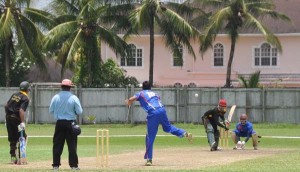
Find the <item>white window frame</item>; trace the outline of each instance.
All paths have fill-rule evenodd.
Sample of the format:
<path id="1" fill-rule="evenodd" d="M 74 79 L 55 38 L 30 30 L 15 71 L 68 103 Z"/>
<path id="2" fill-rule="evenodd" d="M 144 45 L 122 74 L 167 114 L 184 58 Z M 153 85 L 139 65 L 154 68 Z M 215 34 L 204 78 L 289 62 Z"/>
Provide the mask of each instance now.
<path id="1" fill-rule="evenodd" d="M 135 45 L 137 44 L 131 43 L 128 44 L 131 45 L 135 46 L 135 56 L 132 58 L 135 58 L 135 65 L 133 66 L 128 66 L 127 64 L 127 60 L 125 60 L 125 65 L 121 65 L 121 63 L 122 59 L 123 59 L 125 58 L 121 57 L 119 62 L 119 66 L 125 68 L 133 68 L 135 69 L 140 68 L 144 68 L 144 49 L 143 47 L 139 47 Z M 138 58 L 141 58 L 142 65 L 141 66 L 137 66 L 138 60 Z M 142 51 L 141 56 L 142 57 L 137 57 L 138 51 L 140 50 Z"/>
<path id="2" fill-rule="evenodd" d="M 225 64 L 226 60 L 225 55 L 225 45 L 220 42 L 216 42 L 213 46 L 212 53 L 211 58 L 212 56 L 211 64 L 213 68 L 225 68 Z M 215 61 L 215 46 L 219 44 L 223 46 L 223 58 L 222 56 L 223 60 L 223 66 L 215 66 L 214 59 Z"/>
<path id="3" fill-rule="evenodd" d="M 177 68 L 184 69 L 185 67 L 186 60 L 185 59 L 185 51 L 183 46 L 181 45 L 182 56 L 183 64 L 182 66 L 174 66 L 174 58 L 175 58 L 173 54 L 172 53 L 170 64 L 172 69 L 173 68 Z"/>
<path id="4" fill-rule="evenodd" d="M 266 42 L 262 42 L 259 46 L 254 46 L 252 50 L 252 64 L 253 68 L 279 68 L 279 53 L 278 49 L 274 47 L 270 44 Z M 262 65 L 262 58 L 269 58 L 270 65 Z M 268 45 L 270 47 L 269 52 L 262 52 L 262 48 L 264 45 Z M 259 57 L 259 65 L 256 65 L 255 61 L 258 55 Z M 272 59 L 275 58 L 276 58 L 276 65 L 272 65 Z M 258 54 L 257 54 L 256 50 L 259 50 Z M 275 50 L 275 54 L 274 56 L 274 52 Z"/>

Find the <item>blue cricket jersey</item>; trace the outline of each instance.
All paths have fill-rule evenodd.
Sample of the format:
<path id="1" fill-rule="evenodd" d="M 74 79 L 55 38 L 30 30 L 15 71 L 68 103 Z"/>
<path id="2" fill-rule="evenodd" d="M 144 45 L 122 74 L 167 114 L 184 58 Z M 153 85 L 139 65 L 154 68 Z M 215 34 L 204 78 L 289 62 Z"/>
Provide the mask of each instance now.
<path id="1" fill-rule="evenodd" d="M 236 136 L 245 137 L 252 137 L 250 136 L 256 132 L 253 130 L 253 126 L 251 122 L 248 121 L 244 124 L 246 125 L 242 125 L 240 122 L 236 124 L 236 130 L 234 132 L 238 135 Z"/>
<path id="2" fill-rule="evenodd" d="M 154 92 L 150 90 L 144 90 L 135 94 L 135 96 L 140 103 L 140 104 L 144 110 L 148 113 L 159 108 L 164 107 L 161 102 L 160 99 L 159 95 L 158 95 Z"/>

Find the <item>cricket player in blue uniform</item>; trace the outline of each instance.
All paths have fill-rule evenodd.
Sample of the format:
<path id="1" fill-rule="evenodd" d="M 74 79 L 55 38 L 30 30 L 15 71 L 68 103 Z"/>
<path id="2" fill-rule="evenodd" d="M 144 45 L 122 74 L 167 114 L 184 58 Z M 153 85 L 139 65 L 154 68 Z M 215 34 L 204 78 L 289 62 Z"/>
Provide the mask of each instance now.
<path id="1" fill-rule="evenodd" d="M 158 130 L 159 124 L 161 124 L 164 131 L 165 132 L 170 133 L 181 138 L 186 137 L 191 143 L 192 141 L 192 134 L 185 131 L 185 130 L 176 127 L 169 122 L 166 111 L 163 104 L 162 104 L 160 100 L 160 96 L 155 93 L 156 92 L 151 91 L 151 85 L 148 81 L 144 81 L 142 86 L 143 90 L 137 93 L 133 96 L 126 100 L 125 101 L 128 106 L 130 106 L 135 100 L 139 101 L 141 106 L 147 113 L 147 123 L 146 146 L 146 152 L 143 158 L 147 160 L 145 165 L 147 166 L 151 166 L 152 164 L 153 152 L 153 146 Z"/>
<path id="2" fill-rule="evenodd" d="M 232 139 L 236 146 L 232 149 L 244 149 L 245 147 L 245 145 L 250 138 L 251 136 L 252 138 L 253 146 L 254 150 L 258 150 L 258 136 L 253 128 L 253 126 L 251 122 L 247 121 L 248 118 L 246 114 L 242 114 L 240 117 L 240 122 L 236 124 L 236 128 L 232 133 Z M 241 141 L 241 137 L 245 137 L 245 141 Z"/>

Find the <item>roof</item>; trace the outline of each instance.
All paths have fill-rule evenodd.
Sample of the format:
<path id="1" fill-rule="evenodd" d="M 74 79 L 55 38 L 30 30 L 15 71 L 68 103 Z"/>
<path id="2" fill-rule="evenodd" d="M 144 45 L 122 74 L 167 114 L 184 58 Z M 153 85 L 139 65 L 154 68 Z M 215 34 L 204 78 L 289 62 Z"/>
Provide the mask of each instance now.
<path id="1" fill-rule="evenodd" d="M 25 76 L 26 80 L 30 81 L 31 82 L 61 82 L 61 73 L 60 75 L 61 69 L 61 64 L 60 64 L 53 60 L 47 60 L 45 66 L 46 64 L 46 70 L 42 70 L 35 65 L 34 65 L 30 68 L 29 73 Z M 64 73 L 64 78 L 67 78 L 71 79 L 73 75 L 73 72 L 67 69 L 66 69 Z"/>
<path id="2" fill-rule="evenodd" d="M 275 6 L 276 4 L 275 10 L 280 13 L 284 14 L 290 18 L 292 23 L 288 23 L 283 21 L 275 21 L 272 19 L 267 19 L 267 17 L 264 21 L 269 29 L 274 33 L 300 33 L 300 21 L 299 12 L 300 0 L 274 0 Z"/>

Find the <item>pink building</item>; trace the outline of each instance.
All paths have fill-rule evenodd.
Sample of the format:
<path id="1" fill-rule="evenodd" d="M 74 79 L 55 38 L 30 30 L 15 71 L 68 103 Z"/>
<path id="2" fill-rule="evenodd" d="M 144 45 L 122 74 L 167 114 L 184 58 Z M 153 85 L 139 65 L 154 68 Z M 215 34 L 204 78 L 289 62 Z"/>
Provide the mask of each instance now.
<path id="1" fill-rule="evenodd" d="M 300 20 L 298 13 L 300 4 L 300 0 L 275 0 L 276 6 L 276 10 L 289 16 L 293 23 L 291 24 L 280 22 L 267 21 L 266 24 L 279 39 L 281 41 L 283 52 L 279 53 L 276 49 L 266 42 L 260 33 L 242 33 L 237 41 L 234 58 L 232 65 L 232 78 L 234 86 L 238 86 L 237 77 L 240 74 L 247 76 L 259 70 L 261 71 L 261 83 L 269 87 L 300 87 L 300 52 Z M 230 51 L 230 41 L 227 35 L 219 34 L 213 45 L 213 49 L 207 51 L 202 58 L 199 52 L 199 42 L 193 42 L 194 51 L 198 54 L 196 60 L 183 49 L 183 66 L 181 67 L 171 53 L 165 46 L 161 35 L 155 35 L 155 41 L 154 64 L 154 84 L 161 86 L 171 86 L 176 83 L 180 83 L 186 85 L 193 83 L 200 87 L 221 87 L 225 85 L 227 65 Z M 126 70 L 128 75 L 136 77 L 141 82 L 149 78 L 149 35 L 132 36 L 128 41 L 131 45 L 135 54 L 135 58 L 127 63 L 124 58 L 118 57 L 113 53 L 107 45 L 102 44 L 101 50 L 103 59 L 112 58 L 116 60 L 120 66 Z"/>

